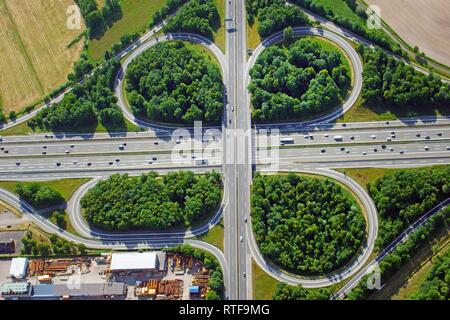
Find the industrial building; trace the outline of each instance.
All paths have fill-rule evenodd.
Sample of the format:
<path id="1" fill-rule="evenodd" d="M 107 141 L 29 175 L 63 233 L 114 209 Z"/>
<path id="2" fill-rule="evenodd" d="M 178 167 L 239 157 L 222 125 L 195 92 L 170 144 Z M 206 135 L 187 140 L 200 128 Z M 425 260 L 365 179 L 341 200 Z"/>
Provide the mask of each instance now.
<path id="1" fill-rule="evenodd" d="M 11 264 L 9 275 L 12 278 L 19 279 L 23 279 L 26 277 L 28 268 L 28 259 L 26 258 L 16 258 L 12 259 Z"/>
<path id="2" fill-rule="evenodd" d="M 82 284 L 78 287 L 72 287 L 66 284 L 46 284 L 32 285 L 28 282 L 18 282 L 16 283 L 7 283 L 2 286 L 1 293 L 4 298 L 10 300 L 54 300 L 71 299 L 75 300 L 80 299 L 125 299 L 127 294 L 128 287 L 126 283 L 120 283 L 116 282 L 108 283 L 98 283 Z"/>
<path id="3" fill-rule="evenodd" d="M 111 272 L 140 272 L 144 271 L 151 272 L 156 272 L 165 271 L 166 257 L 164 253 L 150 252 L 135 252 L 133 253 L 113 253 L 111 257 L 111 261 L 110 268 Z"/>
<path id="4" fill-rule="evenodd" d="M 125 283 L 111 282 L 109 283 L 97 283 L 81 284 L 78 288 L 60 284 L 47 284 L 33 285 L 31 297 L 34 300 L 42 300 L 79 299 L 124 299 L 127 294 L 127 286 Z"/>
<path id="5" fill-rule="evenodd" d="M 6 283 L 2 285 L 1 290 L 1 294 L 4 298 L 8 299 L 12 299 L 16 300 L 22 297 L 25 297 L 30 296 L 31 292 L 31 284 L 28 282 L 16 282 L 14 283 Z"/>
<path id="6" fill-rule="evenodd" d="M 16 250 L 16 245 L 14 240 L 12 239 L 11 239 L 7 241 L 0 241 L 0 254 L 14 254 Z"/>

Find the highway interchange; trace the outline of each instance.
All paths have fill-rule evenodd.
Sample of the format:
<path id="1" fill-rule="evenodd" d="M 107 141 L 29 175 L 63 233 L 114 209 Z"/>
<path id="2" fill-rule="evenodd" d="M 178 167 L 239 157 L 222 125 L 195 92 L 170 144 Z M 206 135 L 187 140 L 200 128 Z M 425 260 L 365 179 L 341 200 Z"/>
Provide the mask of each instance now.
<path id="1" fill-rule="evenodd" d="M 215 255 L 221 263 L 224 273 L 227 298 L 244 300 L 252 298 L 252 258 L 262 268 L 278 280 L 307 287 L 320 287 L 332 284 L 355 275 L 368 260 L 373 248 L 378 226 L 376 209 L 367 193 L 355 182 L 346 176 L 330 169 L 337 168 L 382 167 L 409 167 L 450 163 L 450 117 L 429 117 L 365 123 L 331 123 L 353 106 L 360 94 L 362 83 L 362 64 L 358 55 L 346 40 L 348 34 L 340 29 L 330 31 L 314 28 L 294 28 L 295 36 L 318 35 L 333 41 L 345 51 L 353 66 L 353 89 L 347 100 L 339 109 L 321 118 L 300 123 L 252 125 L 249 94 L 246 88 L 249 81 L 248 71 L 264 48 L 281 40 L 283 35 L 279 33 L 267 38 L 247 60 L 245 8 L 243 1 L 230 0 L 226 7 L 227 38 L 225 55 L 210 41 L 199 36 L 183 33 L 151 37 L 160 30 L 160 25 L 146 34 L 137 42 L 118 56 L 124 59 L 122 71 L 117 75 L 116 90 L 119 106 L 128 120 L 144 129 L 142 132 L 110 134 L 40 134 L 24 136 L 3 136 L 0 145 L 0 180 L 31 181 L 85 177 L 94 178 L 76 191 L 66 209 L 78 236 L 68 234 L 40 216 L 32 207 L 5 190 L 0 189 L 0 199 L 19 209 L 46 231 L 56 233 L 69 240 L 96 248 L 129 249 L 162 247 L 185 243 L 205 249 Z M 288 274 L 266 262 L 259 252 L 252 232 L 250 210 L 250 188 L 254 170 L 264 172 L 285 171 L 306 172 L 327 176 L 344 184 L 358 196 L 364 207 L 368 223 L 367 242 L 355 260 L 337 274 L 318 279 L 307 279 Z M 92 229 L 82 217 L 79 200 L 99 180 L 116 173 L 127 173 L 134 175 L 153 170 L 162 174 L 185 168 L 200 173 L 214 170 L 222 172 L 224 188 L 223 202 L 215 216 L 198 228 L 186 231 L 135 233 L 109 233 Z M 177 128 L 138 119 L 130 112 L 122 91 L 124 73 L 129 63 L 141 53 L 160 42 L 175 39 L 195 42 L 211 50 L 221 67 L 226 91 L 225 111 L 221 128 L 200 128 L 200 136 L 190 137 L 195 128 Z M 223 217 L 225 227 L 225 249 L 223 253 L 209 244 L 193 239 L 197 235 L 209 231 Z M 259 144 L 269 134 L 268 129 L 277 142 L 267 150 Z M 283 138 L 292 138 L 291 142 L 280 146 L 276 158 L 272 153 Z M 6 124 L 5 129 L 19 123 L 22 119 L 14 124 Z M 199 165 L 198 158 L 207 160 Z"/>

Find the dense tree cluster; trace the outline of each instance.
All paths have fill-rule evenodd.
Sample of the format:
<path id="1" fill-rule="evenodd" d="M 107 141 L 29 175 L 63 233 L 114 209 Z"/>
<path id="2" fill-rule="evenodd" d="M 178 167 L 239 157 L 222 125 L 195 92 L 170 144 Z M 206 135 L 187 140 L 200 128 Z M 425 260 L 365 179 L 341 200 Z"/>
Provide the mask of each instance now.
<path id="1" fill-rule="evenodd" d="M 406 170 L 402 170 L 387 174 L 368 185 L 369 192 L 374 201 L 380 216 L 379 227 L 379 235 L 377 241 L 378 247 L 383 247 L 393 240 L 408 226 L 433 207 L 439 202 L 450 196 L 450 166 L 439 168 L 433 168 Z"/>
<path id="2" fill-rule="evenodd" d="M 122 35 L 120 41 L 111 46 L 111 49 L 105 52 L 105 60 L 108 60 L 129 46 L 138 39 L 140 35 L 139 35 L 138 31 L 134 33 L 126 33 Z"/>
<path id="3" fill-rule="evenodd" d="M 124 125 L 124 118 L 117 105 L 117 99 L 113 91 L 115 78 L 116 74 L 120 67 L 120 63 L 115 60 L 110 60 L 105 63 L 105 65 L 96 70 L 93 75 L 89 77 L 82 83 L 76 84 L 73 88 L 71 92 L 65 95 L 62 101 L 47 108 L 42 109 L 35 117 L 28 121 L 28 125 L 33 129 L 38 128 L 56 131 L 62 131 L 69 130 L 91 125 L 95 126 L 98 122 L 107 127 L 116 127 Z"/>
<path id="4" fill-rule="evenodd" d="M 66 255 L 82 255 L 86 254 L 87 250 L 86 246 L 83 244 L 78 244 L 78 245 L 61 238 L 59 238 L 54 234 L 50 235 L 50 243 L 40 240 L 36 240 L 32 232 L 28 231 L 22 241 L 23 246 L 22 250 L 22 254 L 47 257 L 45 256 L 58 255 L 56 256 Z"/>
<path id="5" fill-rule="evenodd" d="M 293 286 L 283 283 L 279 283 L 276 288 L 273 294 L 273 300 L 329 300 L 332 295 L 332 290 L 328 288 L 312 289 L 307 289 L 300 286 Z"/>
<path id="6" fill-rule="evenodd" d="M 344 1 L 348 4 L 349 8 L 361 18 L 362 22 L 355 21 L 355 20 L 348 17 L 345 17 L 335 12 L 330 8 L 326 9 L 321 3 L 315 0 L 292 0 L 290 1 L 302 6 L 316 13 L 337 24 L 354 32 L 378 45 L 395 53 L 400 54 L 402 53 L 401 47 L 394 41 L 381 29 L 374 28 L 370 29 L 366 26 L 367 16 L 365 10 L 361 7 L 358 6 L 356 0 L 333 0 L 336 1 Z"/>
<path id="7" fill-rule="evenodd" d="M 15 188 L 15 192 L 22 198 L 28 202 L 35 207 L 40 208 L 55 206 L 64 202 L 64 198 L 58 191 L 53 188 L 49 186 L 42 185 L 38 183 L 33 183 L 29 184 L 18 184 Z"/>
<path id="8" fill-rule="evenodd" d="M 253 226 L 255 236 L 262 254 L 281 267 L 292 272 L 308 275 L 314 275 L 325 274 L 335 270 L 343 265 L 353 257 L 361 245 L 365 234 L 365 220 L 357 203 L 347 195 L 339 185 L 329 180 L 322 180 L 290 174 L 286 176 L 265 176 L 257 174 L 255 178 L 251 197 Z"/>
<path id="9" fill-rule="evenodd" d="M 161 22 L 168 16 L 178 8 L 190 0 L 167 0 L 165 6 L 156 12 L 155 12 L 153 16 L 151 25 L 156 25 Z"/>
<path id="10" fill-rule="evenodd" d="M 183 123 L 190 124 L 197 120 L 209 123 L 219 123 L 221 118 L 223 103 L 223 86 L 219 67 L 201 52 L 186 46 L 182 41 L 159 43 L 135 59 L 128 67 L 126 76 L 127 82 L 128 100 L 134 112 L 153 121 L 169 123 Z"/>
<path id="11" fill-rule="evenodd" d="M 268 48 L 259 56 L 255 66 L 250 70 L 251 82 L 249 89 L 252 95 L 253 113 L 254 119 L 260 122 L 278 120 L 297 119 L 310 115 L 322 112 L 337 105 L 341 98 L 341 89 L 349 86 L 350 76 L 344 64 L 345 56 L 337 50 L 324 49 L 319 43 L 306 38 L 302 38 L 285 47 L 275 45 Z"/>
<path id="12" fill-rule="evenodd" d="M 220 16 L 216 7 L 212 0 L 190 0 L 187 4 L 180 8 L 176 15 L 169 21 L 164 28 L 164 32 L 187 32 L 199 34 L 211 39 L 213 38 L 214 31 L 220 27 Z"/>
<path id="13" fill-rule="evenodd" d="M 160 178 L 155 172 L 131 178 L 127 175 L 114 175 L 106 180 L 100 182 L 82 198 L 81 205 L 84 210 L 85 216 L 88 221 L 101 228 L 109 230 L 154 229 L 165 229 L 184 222 L 186 227 L 217 209 L 221 201 L 221 176 L 217 173 L 209 173 L 198 177 L 191 172 L 180 171 Z"/>
<path id="14" fill-rule="evenodd" d="M 440 228 L 449 228 L 450 222 L 450 207 L 447 208 L 437 213 L 433 216 L 424 224 L 418 228 L 409 236 L 405 242 L 397 246 L 395 250 L 384 258 L 379 264 L 381 279 L 382 283 L 386 283 L 394 274 L 397 271 L 406 263 L 410 262 L 411 256 L 422 246 L 428 244 L 433 239 Z M 372 293 L 377 290 L 372 287 L 369 289 L 367 285 L 372 282 L 367 280 L 372 276 L 372 274 L 368 274 L 360 280 L 358 285 L 349 292 L 346 298 L 350 300 L 361 300 L 369 298 Z"/>
<path id="15" fill-rule="evenodd" d="M 164 250 L 167 252 L 184 254 L 182 255 L 189 257 L 193 257 L 198 260 L 203 262 L 204 266 L 209 270 L 210 277 L 208 283 L 208 292 L 206 296 L 206 300 L 219 300 L 223 299 L 224 293 L 224 289 L 223 274 L 219 263 L 215 257 L 209 253 L 202 250 L 191 247 L 187 245 L 182 245 Z"/>
<path id="16" fill-rule="evenodd" d="M 3 111 L 3 107 L 2 109 L 0 105 L 0 124 L 5 123 L 6 121 L 6 117 Z"/>
<path id="17" fill-rule="evenodd" d="M 293 27 L 310 24 L 307 16 L 302 12 L 300 8 L 293 6 L 287 6 L 283 0 L 246 0 L 246 6 L 250 22 L 250 24 L 256 15 L 258 18 L 258 32 L 261 37 L 267 37 L 276 32 L 280 31 L 289 26 Z"/>
<path id="18" fill-rule="evenodd" d="M 446 106 L 450 105 L 450 85 L 443 82 L 435 76 L 431 74 L 427 76 L 401 61 L 397 60 L 380 49 L 374 49 L 360 45 L 357 50 L 363 55 L 365 66 L 363 76 L 363 87 L 362 96 L 366 105 L 373 106 L 382 104 L 400 108 L 404 108 L 417 106 L 421 107 L 440 106 Z"/>
<path id="19" fill-rule="evenodd" d="M 446 250 L 448 251 L 442 256 L 438 256 L 434 259 L 432 268 L 427 275 L 426 279 L 420 286 L 417 292 L 413 294 L 410 298 L 416 300 L 450 300 L 450 250 Z"/>
<path id="20" fill-rule="evenodd" d="M 102 36 L 105 32 L 115 21 L 119 20 L 122 16 L 122 12 L 121 5 L 119 0 L 106 0 L 102 8 L 98 8 L 97 1 L 95 0 L 76 0 L 89 31 L 89 36 L 92 38 L 98 38 Z"/>

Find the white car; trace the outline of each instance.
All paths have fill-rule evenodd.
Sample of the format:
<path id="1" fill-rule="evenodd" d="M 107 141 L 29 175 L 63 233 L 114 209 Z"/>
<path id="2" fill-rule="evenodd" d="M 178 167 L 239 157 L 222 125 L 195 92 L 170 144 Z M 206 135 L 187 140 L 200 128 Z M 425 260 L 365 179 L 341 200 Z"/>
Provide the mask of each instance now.
<path id="1" fill-rule="evenodd" d="M 243 240 L 243 237 L 241 235 L 240 237 L 240 241 L 242 244 Z"/>
<path id="2" fill-rule="evenodd" d="M 361 153 L 365 156 L 366 154 L 367 156 L 367 152 L 364 151 L 364 152 Z"/>
<path id="3" fill-rule="evenodd" d="M 429 151 L 430 147 L 429 146 L 425 146 L 424 149 L 427 151 Z"/>

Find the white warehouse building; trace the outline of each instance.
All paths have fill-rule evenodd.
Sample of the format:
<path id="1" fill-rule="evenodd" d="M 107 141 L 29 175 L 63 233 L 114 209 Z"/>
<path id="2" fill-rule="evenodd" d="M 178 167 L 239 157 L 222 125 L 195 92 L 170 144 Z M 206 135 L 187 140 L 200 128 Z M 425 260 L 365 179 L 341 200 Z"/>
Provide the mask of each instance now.
<path id="1" fill-rule="evenodd" d="M 9 275 L 12 278 L 18 279 L 22 279 L 26 277 L 28 269 L 28 259 L 26 258 L 16 258 L 12 259 L 11 264 Z"/>
<path id="2" fill-rule="evenodd" d="M 112 253 L 111 259 L 110 270 L 113 272 L 132 272 L 147 271 L 152 272 L 163 271 L 160 269 L 165 267 L 165 253 L 149 252 L 134 252 L 132 253 Z"/>

